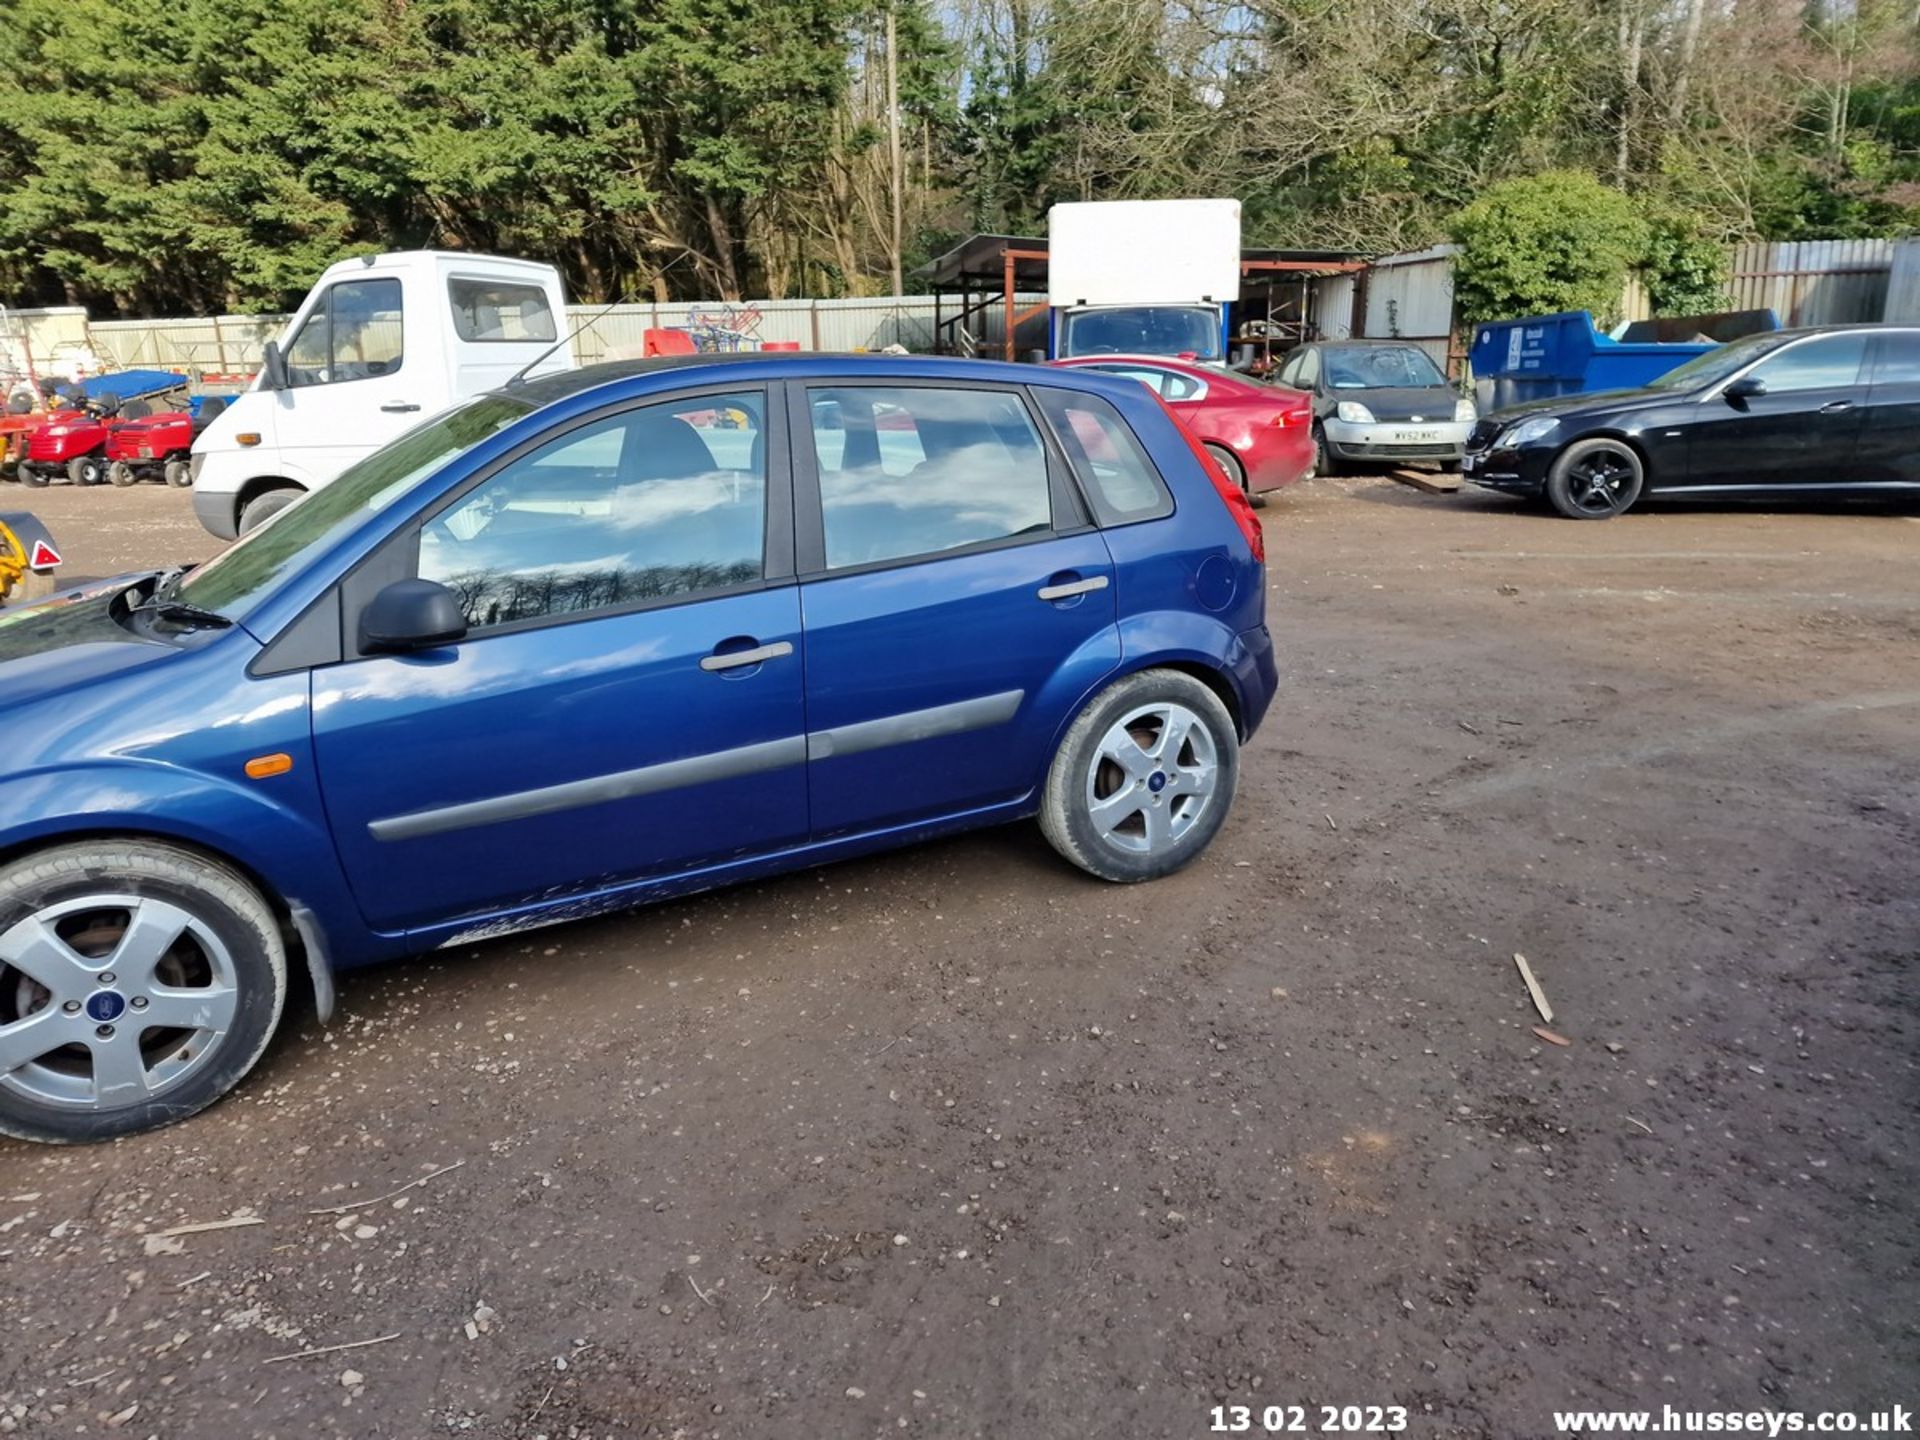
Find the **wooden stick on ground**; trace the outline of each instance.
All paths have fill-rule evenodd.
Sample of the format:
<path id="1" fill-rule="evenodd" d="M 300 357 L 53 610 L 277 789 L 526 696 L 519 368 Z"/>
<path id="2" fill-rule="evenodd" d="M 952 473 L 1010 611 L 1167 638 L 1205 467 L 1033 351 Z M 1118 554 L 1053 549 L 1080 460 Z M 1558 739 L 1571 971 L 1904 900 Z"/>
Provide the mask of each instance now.
<path id="1" fill-rule="evenodd" d="M 1544 1022 L 1551 1024 L 1554 1018 L 1552 1009 L 1532 971 L 1524 955 L 1516 952 L 1513 958 L 1535 1006 Z"/>

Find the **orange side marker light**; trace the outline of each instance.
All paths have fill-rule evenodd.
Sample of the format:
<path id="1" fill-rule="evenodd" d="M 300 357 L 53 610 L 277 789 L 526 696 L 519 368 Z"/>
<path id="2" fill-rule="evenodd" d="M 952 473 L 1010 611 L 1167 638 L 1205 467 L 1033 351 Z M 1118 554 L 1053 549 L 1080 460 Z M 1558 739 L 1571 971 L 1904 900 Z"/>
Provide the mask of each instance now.
<path id="1" fill-rule="evenodd" d="M 290 755 L 283 753 L 274 753 L 253 758 L 247 761 L 244 767 L 245 772 L 248 777 L 256 780 L 269 778 L 290 772 L 293 767 L 293 760 Z"/>

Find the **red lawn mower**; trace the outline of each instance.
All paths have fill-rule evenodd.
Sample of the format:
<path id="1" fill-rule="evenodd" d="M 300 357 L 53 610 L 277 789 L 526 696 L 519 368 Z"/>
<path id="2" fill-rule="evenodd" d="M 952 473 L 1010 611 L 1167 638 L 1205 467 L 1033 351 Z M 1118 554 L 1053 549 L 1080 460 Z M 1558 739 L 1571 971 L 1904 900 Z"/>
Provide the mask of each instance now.
<path id="1" fill-rule="evenodd" d="M 127 486 L 143 481 L 161 481 L 182 488 L 192 485 L 190 454 L 193 441 L 227 405 L 223 398 L 206 397 L 190 409 L 163 412 L 142 418 L 125 419 L 111 428 L 105 442 L 106 478 L 112 485 Z"/>
<path id="2" fill-rule="evenodd" d="M 122 402 L 118 395 L 110 393 L 95 397 L 71 388 L 61 393 L 44 380 L 41 385 L 50 410 L 42 424 L 28 436 L 26 452 L 17 467 L 19 482 L 30 487 L 45 487 L 62 471 L 74 485 L 99 485 L 106 480 L 106 445 L 116 418 L 139 419 L 151 413 L 145 401 Z"/>

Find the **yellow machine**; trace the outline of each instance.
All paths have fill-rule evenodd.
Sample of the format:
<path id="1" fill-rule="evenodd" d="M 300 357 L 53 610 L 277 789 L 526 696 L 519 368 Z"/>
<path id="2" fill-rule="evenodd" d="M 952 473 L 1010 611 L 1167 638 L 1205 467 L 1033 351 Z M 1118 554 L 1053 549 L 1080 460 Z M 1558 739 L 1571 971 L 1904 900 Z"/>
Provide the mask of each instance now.
<path id="1" fill-rule="evenodd" d="M 0 512 L 0 605 L 10 601 L 37 599 L 51 593 L 55 587 L 55 572 L 62 563 L 61 554 L 43 524 L 24 512 Z"/>

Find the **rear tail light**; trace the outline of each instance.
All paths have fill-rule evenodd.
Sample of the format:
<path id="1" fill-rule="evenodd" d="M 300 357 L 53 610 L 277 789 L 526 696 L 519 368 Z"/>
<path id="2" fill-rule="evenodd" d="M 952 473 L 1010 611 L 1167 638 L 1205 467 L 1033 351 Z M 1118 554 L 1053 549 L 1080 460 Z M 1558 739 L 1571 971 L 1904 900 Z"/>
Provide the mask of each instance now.
<path id="1" fill-rule="evenodd" d="M 1309 406 L 1295 409 L 1283 409 L 1275 412 L 1269 423 L 1272 428 L 1284 428 L 1288 427 L 1303 428 L 1311 424 L 1311 410 Z"/>
<path id="2" fill-rule="evenodd" d="M 1264 533 L 1249 499 L 1239 486 L 1227 477 L 1198 440 L 1164 401 L 1156 393 L 1154 397 L 1187 444 L 1195 459 L 1212 484 L 1234 519 L 1257 562 L 1265 564 Z"/>

